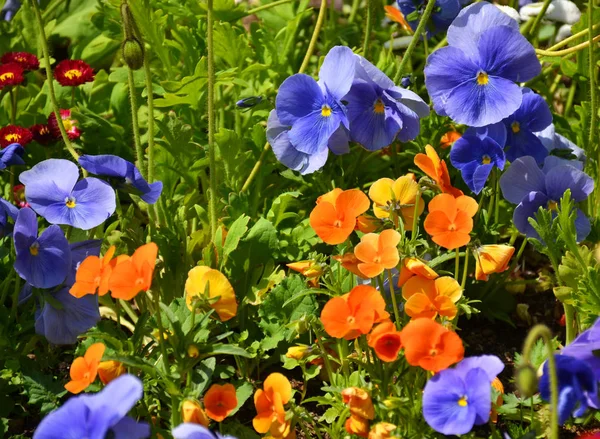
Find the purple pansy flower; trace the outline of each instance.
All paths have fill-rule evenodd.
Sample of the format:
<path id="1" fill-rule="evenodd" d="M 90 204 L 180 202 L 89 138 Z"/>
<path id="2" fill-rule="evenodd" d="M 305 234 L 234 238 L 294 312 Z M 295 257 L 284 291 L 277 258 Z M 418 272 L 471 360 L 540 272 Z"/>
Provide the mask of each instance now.
<path id="1" fill-rule="evenodd" d="M 521 88 L 514 82 L 523 82 L 533 78 L 540 73 L 541 67 L 532 45 L 520 33 L 518 23 L 493 5 L 486 2 L 479 2 L 467 7 L 460 12 L 448 30 L 447 37 L 449 46 L 437 50 L 429 56 L 425 70 L 425 81 L 427 89 L 433 101 L 436 112 L 441 115 L 448 115 L 457 123 L 478 127 L 497 123 L 514 113 L 520 106 L 523 98 Z"/>
<path id="2" fill-rule="evenodd" d="M 11 203 L 7 201 L 0 197 L 0 237 L 4 237 L 11 232 L 12 228 L 8 222 L 8 218 L 11 218 L 16 221 L 17 216 L 19 212 L 19 209 Z"/>
<path id="3" fill-rule="evenodd" d="M 539 95 L 535 93 L 528 88 L 522 88 L 523 98 L 521 105 L 517 111 L 502 121 L 506 127 L 507 131 L 506 148 L 505 146 L 506 158 L 511 162 L 522 156 L 533 156 L 539 164 L 543 163 L 544 159 L 549 154 L 542 141 L 534 134 L 543 130 L 552 124 L 552 115 L 550 109 L 544 99 Z"/>
<path id="4" fill-rule="evenodd" d="M 66 224 L 84 230 L 88 230 L 101 224 L 116 210 L 116 200 L 114 190 L 104 181 L 94 178 L 85 178 L 79 181 L 79 171 L 77 165 L 67 160 L 61 159 L 49 159 L 39 163 L 28 171 L 21 173 L 19 179 L 25 186 L 25 197 L 33 210 L 52 224 Z"/>
<path id="5" fill-rule="evenodd" d="M 172 430 L 172 434 L 175 439 L 237 439 L 234 437 L 229 435 L 223 436 L 218 433 L 211 432 L 210 430 L 205 427 L 201 425 L 190 423 L 181 424 Z"/>
<path id="6" fill-rule="evenodd" d="M 34 439 L 103 439 L 110 437 L 117 439 L 142 439 L 150 436 L 150 427 L 147 423 L 139 422 L 126 415 L 143 394 L 143 386 L 141 381 L 135 376 L 127 374 L 119 377 L 110 382 L 103 390 L 95 394 L 83 394 L 70 398 L 63 406 L 47 415 L 38 426 L 33 436 Z"/>
<path id="7" fill-rule="evenodd" d="M 488 126 L 479 128 L 469 128 L 465 131 L 464 135 L 455 142 L 451 150 L 450 155 L 451 162 L 453 166 L 461 171 L 463 179 L 467 185 L 474 193 L 479 194 L 485 185 L 490 173 L 495 166 L 503 171 L 506 160 L 503 148 L 506 141 L 506 130 L 502 122 Z"/>
<path id="8" fill-rule="evenodd" d="M 93 174 L 123 179 L 126 185 L 133 188 L 138 192 L 141 199 L 148 204 L 155 204 L 161 194 L 163 186 L 162 182 L 158 181 L 150 184 L 145 180 L 136 166 L 132 163 L 120 157 L 113 155 L 82 155 L 79 159 L 79 163 L 82 168 Z M 120 185 L 119 190 L 124 185 Z"/>
<path id="9" fill-rule="evenodd" d="M 585 151 L 563 136 L 555 132 L 555 128 L 554 124 L 551 124 L 543 130 L 539 132 L 534 133 L 540 140 L 549 153 L 563 158 L 581 161 L 581 162 L 585 163 L 586 159 Z"/>
<path id="10" fill-rule="evenodd" d="M 514 204 L 518 204 L 513 215 L 513 222 L 519 231 L 529 237 L 540 239 L 539 235 L 529 223 L 528 218 L 534 218 L 540 206 L 556 211 L 559 202 L 566 190 L 570 188 L 572 200 L 576 202 L 584 201 L 594 189 L 594 180 L 581 170 L 581 162 L 571 162 L 552 156 L 547 157 L 542 171 L 538 166 L 535 159 L 530 156 L 524 156 L 514 161 L 506 172 L 501 177 L 500 184 L 504 198 Z M 577 240 L 581 241 L 589 234 L 591 227 L 589 220 L 581 210 L 577 208 L 577 216 L 575 222 L 577 233 Z"/>
<path id="11" fill-rule="evenodd" d="M 598 318 L 590 328 L 583 332 L 571 343 L 562 349 L 561 354 L 576 358 L 585 362 L 591 367 L 596 377 L 596 381 L 600 381 L 600 358 L 596 354 L 600 349 L 600 318 Z"/>
<path id="12" fill-rule="evenodd" d="M 14 143 L 9 145 L 5 148 L 0 150 L 0 170 L 6 169 L 8 166 L 15 165 L 24 165 L 25 163 L 22 158 L 24 152 L 24 148 L 18 143 Z"/>
<path id="13" fill-rule="evenodd" d="M 505 366 L 497 356 L 486 355 L 477 357 L 467 357 L 454 368 L 441 371 L 427 382 L 423 395 L 423 414 L 427 423 L 435 430 L 446 435 L 459 435 L 468 433 L 474 426 L 487 423 L 491 408 L 491 383 Z"/>
<path id="14" fill-rule="evenodd" d="M 436 4 L 430 18 L 432 26 L 428 23 L 427 30 L 427 37 L 429 38 L 439 32 L 445 31 L 456 17 L 460 11 L 461 7 L 461 3 L 457 0 L 436 0 Z M 415 31 L 421 19 L 421 15 L 426 6 L 426 2 L 417 0 L 397 0 L 397 4 L 413 31 Z M 408 21 L 408 16 L 414 12 L 418 12 L 419 17 Z"/>
<path id="15" fill-rule="evenodd" d="M 14 267 L 19 276 L 36 288 L 50 288 L 61 284 L 67 275 L 71 262 L 71 254 L 69 244 L 60 227 L 53 225 L 49 227 L 38 237 L 38 226 L 36 214 L 29 208 L 24 208 L 19 211 L 14 229 L 14 243 L 16 254 L 16 259 Z"/>

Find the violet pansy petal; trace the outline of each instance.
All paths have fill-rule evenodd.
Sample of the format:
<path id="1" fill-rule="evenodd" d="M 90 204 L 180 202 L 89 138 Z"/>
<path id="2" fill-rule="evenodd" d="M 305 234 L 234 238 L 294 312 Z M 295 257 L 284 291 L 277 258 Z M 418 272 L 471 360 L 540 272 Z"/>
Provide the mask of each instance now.
<path id="1" fill-rule="evenodd" d="M 589 219 L 584 212 L 577 208 L 577 215 L 575 219 L 575 227 L 577 236 L 576 238 L 577 242 L 581 242 L 588 236 L 591 231 L 591 224 Z"/>
<path id="2" fill-rule="evenodd" d="M 472 369 L 466 374 L 465 381 L 469 386 L 469 398 L 468 403 L 473 406 L 476 416 L 474 424 L 477 425 L 487 424 L 492 407 L 491 404 L 491 390 L 488 372 L 481 368 L 477 367 Z"/>
<path id="3" fill-rule="evenodd" d="M 520 203 L 522 199 L 530 193 L 535 191 L 545 193 L 546 189 L 546 179 L 545 175 L 539 168 L 534 158 L 526 156 L 518 159 L 513 162 L 507 171 L 506 170 L 500 179 L 500 185 L 504 198 L 511 203 L 516 204 Z"/>
<path id="4" fill-rule="evenodd" d="M 30 205 L 39 215 L 44 217 L 51 223 L 59 223 L 47 218 L 47 210 L 57 203 L 65 203 L 65 199 L 69 196 L 79 177 L 79 171 L 76 165 L 68 160 L 60 159 L 48 159 L 39 163 L 29 170 L 20 174 L 19 179 L 25 186 L 25 196 L 27 201 Z"/>
<path id="5" fill-rule="evenodd" d="M 288 133 L 289 138 L 293 145 L 300 151 L 309 154 L 313 154 L 321 151 L 326 148 L 329 139 L 339 127 L 345 117 L 340 107 L 334 105 L 329 115 L 325 116 L 320 108 L 304 117 L 296 120 Z"/>
<path id="6" fill-rule="evenodd" d="M 474 193 L 479 194 L 484 187 L 491 172 L 495 164 L 489 163 L 491 164 L 484 164 L 477 167 L 474 172 L 472 178 L 472 187 L 470 186 Z"/>
<path id="7" fill-rule="evenodd" d="M 529 218 L 535 219 L 535 217 L 540 207 L 546 208 L 548 203 L 550 200 L 544 193 L 538 192 L 531 192 L 518 204 L 513 213 L 513 222 L 518 231 L 531 238 L 542 239 L 529 222 Z"/>
<path id="8" fill-rule="evenodd" d="M 395 87 L 394 82 L 389 77 L 374 65 L 363 57 L 358 55 L 358 61 L 356 67 L 356 74 L 355 79 L 367 82 L 368 83 L 373 83 L 383 89 L 391 89 Z"/>
<path id="9" fill-rule="evenodd" d="M 151 429 L 149 424 L 145 422 L 139 422 L 132 418 L 127 416 L 125 416 L 116 424 L 111 429 L 114 439 L 142 439 L 149 438 L 151 434 Z"/>
<path id="10" fill-rule="evenodd" d="M 335 99 L 340 100 L 348 93 L 353 82 L 355 73 L 355 67 L 358 57 L 354 54 L 350 48 L 343 46 L 334 46 L 327 54 L 319 71 L 319 84 L 323 89 L 327 88 L 328 91 Z"/>
<path id="11" fill-rule="evenodd" d="M 283 124 L 291 126 L 300 119 L 305 117 L 317 110 L 320 111 L 322 106 L 325 102 L 322 90 L 313 78 L 304 74 L 294 74 L 286 79 L 280 86 L 276 99 L 276 110 L 279 121 Z"/>
<path id="12" fill-rule="evenodd" d="M 83 169 L 87 170 L 89 173 L 97 175 L 125 178 L 128 175 L 130 162 L 118 156 L 105 154 L 107 155 L 82 155 L 79 159 L 79 163 Z"/>
<path id="13" fill-rule="evenodd" d="M 72 192 L 72 196 L 75 201 L 75 206 L 71 208 L 65 206 L 65 210 L 63 210 L 64 220 L 64 224 L 69 224 L 83 230 L 88 230 L 101 224 L 114 213 L 116 206 L 116 199 L 114 191 L 107 183 L 93 177 L 89 177 L 78 182 L 75 186 Z"/>
<path id="14" fill-rule="evenodd" d="M 456 365 L 455 370 L 463 372 L 475 368 L 479 368 L 486 372 L 490 384 L 504 369 L 504 364 L 501 359 L 494 355 L 484 355 L 480 356 L 465 357 L 461 362 Z"/>
<path id="15" fill-rule="evenodd" d="M 505 150 L 507 159 L 512 162 L 521 157 L 526 156 L 532 156 L 538 164 L 542 164 L 549 153 L 538 137 L 531 132 L 527 131 L 521 131 L 517 133 L 509 132 L 507 138 Z"/>
<path id="16" fill-rule="evenodd" d="M 201 425 L 189 423 L 182 423 L 172 430 L 172 434 L 175 439 L 216 439 L 216 436 L 207 428 Z"/>
<path id="17" fill-rule="evenodd" d="M 394 87 L 386 91 L 392 97 L 398 100 L 404 105 L 417 114 L 420 119 L 429 115 L 430 111 L 429 105 L 417 94 L 410 90 L 404 89 L 400 87 Z"/>
<path id="18" fill-rule="evenodd" d="M 330 151 L 337 155 L 347 154 L 350 150 L 349 143 L 350 139 L 348 130 L 344 127 L 340 126 L 332 135 L 329 139 L 328 143 L 328 147 Z M 326 160 L 326 154 L 325 157 Z"/>
<path id="19" fill-rule="evenodd" d="M 558 202 L 568 188 L 570 189 L 572 198 L 576 203 L 585 200 L 590 195 L 594 188 L 594 180 L 585 173 L 572 166 L 557 166 L 548 171 L 545 178 L 548 198 Z"/>
<path id="20" fill-rule="evenodd" d="M 552 124 L 552 113 L 547 103 L 543 97 L 528 88 L 523 88 L 523 99 L 521 107 L 515 113 L 514 118 L 519 121 L 521 129 L 526 129 L 533 132 L 541 132 Z"/>
<path id="21" fill-rule="evenodd" d="M 91 432 L 89 427 L 85 421 L 89 416 L 89 409 L 80 398 L 75 397 L 66 401 L 64 405 L 48 414 L 40 423 L 37 427 L 33 435 L 33 439 L 80 439 L 86 437 L 93 439 L 104 439 L 104 435 L 107 430 L 100 427 Z M 74 420 L 81 420 L 81 422 L 74 422 Z"/>
<path id="22" fill-rule="evenodd" d="M 102 392 L 86 398 L 86 403 L 90 408 L 94 412 L 106 411 L 110 412 L 113 420 L 111 427 L 125 416 L 141 398 L 143 395 L 143 385 L 139 378 L 128 374 L 120 376 L 109 383 Z M 118 404 L 114 403 L 118 400 Z"/>

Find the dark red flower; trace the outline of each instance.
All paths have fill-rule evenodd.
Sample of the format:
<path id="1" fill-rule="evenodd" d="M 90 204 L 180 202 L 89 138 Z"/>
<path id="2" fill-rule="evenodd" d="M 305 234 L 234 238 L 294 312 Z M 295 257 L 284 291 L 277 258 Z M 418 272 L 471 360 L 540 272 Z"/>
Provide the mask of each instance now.
<path id="1" fill-rule="evenodd" d="M 81 60 L 63 60 L 55 67 L 54 74 L 55 78 L 62 86 L 78 86 L 94 80 L 94 71 L 88 64 Z"/>
<path id="2" fill-rule="evenodd" d="M 13 196 L 14 202 L 19 208 L 30 207 L 26 200 L 25 195 L 25 186 L 21 184 L 13 186 Z"/>
<path id="3" fill-rule="evenodd" d="M 14 125 L 9 125 L 0 129 L 0 147 L 5 148 L 11 144 L 16 143 L 21 144 L 19 145 L 24 146 L 31 141 L 33 137 L 31 132 L 26 128 Z"/>
<path id="4" fill-rule="evenodd" d="M 0 65 L 0 90 L 6 86 L 13 86 L 21 84 L 25 79 L 24 75 L 24 71 L 22 66 L 16 63 L 10 63 L 6 64 Z"/>
<path id="5" fill-rule="evenodd" d="M 60 110 L 61 118 L 66 131 L 68 136 L 70 140 L 75 140 L 81 136 L 81 132 L 77 126 L 77 121 L 72 119 L 71 118 L 71 110 Z M 52 135 L 56 139 L 60 139 L 61 135 L 57 120 L 55 114 L 52 112 L 48 118 L 48 126 Z"/>
<path id="6" fill-rule="evenodd" d="M 37 57 L 33 54 L 26 52 L 8 52 L 3 55 L 0 59 L 1 64 L 15 63 L 19 64 L 26 71 L 37 70 L 39 67 L 39 61 Z"/>
<path id="7" fill-rule="evenodd" d="M 30 127 L 29 129 L 31 132 L 35 141 L 42 145 L 48 145 L 56 140 L 52 133 L 50 128 L 48 124 L 37 124 Z M 60 131 L 59 136 L 60 138 Z"/>

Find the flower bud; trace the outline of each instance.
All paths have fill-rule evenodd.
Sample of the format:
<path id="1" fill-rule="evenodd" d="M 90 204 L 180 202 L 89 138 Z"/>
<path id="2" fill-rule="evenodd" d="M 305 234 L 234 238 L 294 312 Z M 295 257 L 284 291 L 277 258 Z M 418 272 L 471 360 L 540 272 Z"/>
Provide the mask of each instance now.
<path id="1" fill-rule="evenodd" d="M 519 390 L 521 394 L 522 398 L 528 398 L 533 395 L 537 391 L 538 385 L 538 380 L 537 375 L 535 370 L 532 366 L 528 365 L 523 365 L 518 368 L 516 374 L 516 383 Z"/>
<path id="2" fill-rule="evenodd" d="M 187 353 L 190 358 L 197 358 L 200 354 L 199 350 L 197 346 L 193 344 L 190 344 L 187 349 Z"/>
<path id="3" fill-rule="evenodd" d="M 124 59 L 127 66 L 133 70 L 138 70 L 143 66 L 144 58 L 144 49 L 142 44 L 135 38 L 125 40 L 122 44 L 122 55 Z"/>

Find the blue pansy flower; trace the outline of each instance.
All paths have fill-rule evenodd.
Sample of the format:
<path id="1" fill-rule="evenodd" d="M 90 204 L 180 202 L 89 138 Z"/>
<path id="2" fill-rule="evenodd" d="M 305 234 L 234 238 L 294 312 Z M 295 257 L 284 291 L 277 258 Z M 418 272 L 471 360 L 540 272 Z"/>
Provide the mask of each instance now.
<path id="1" fill-rule="evenodd" d="M 446 30 L 459 13 L 461 8 L 461 3 L 457 0 L 435 0 L 436 4 L 430 18 L 431 27 L 428 22 L 427 31 L 428 38 L 435 34 Z M 416 0 L 397 0 L 397 4 L 402 13 L 411 27 L 413 31 L 415 31 L 421 19 L 421 15 L 425 8 L 427 2 Z M 408 16 L 417 11 L 419 16 L 412 20 L 408 20 Z"/>
<path id="2" fill-rule="evenodd" d="M 554 354 L 558 378 L 559 395 L 558 408 L 559 424 L 564 424 L 571 416 L 578 417 L 583 416 L 589 407 L 598 408 L 597 385 L 597 380 L 592 370 L 586 362 L 570 356 Z M 545 362 L 543 370 L 543 375 L 540 380 L 539 385 L 541 397 L 546 401 L 550 401 L 551 395 L 549 369 L 548 362 Z"/>
<path id="3" fill-rule="evenodd" d="M 429 107 L 416 93 L 399 87 L 380 70 L 360 55 L 354 55 L 356 59 L 356 72 L 354 82 L 349 92 L 344 98 L 347 103 L 348 118 L 350 123 L 350 134 L 352 139 L 371 151 L 379 150 L 389 145 L 397 139 L 403 142 L 413 140 L 419 134 L 420 126 L 420 118 L 429 115 Z"/>
<path id="4" fill-rule="evenodd" d="M 514 211 L 513 222 L 519 231 L 529 237 L 540 239 L 537 233 L 529 223 L 528 218 L 534 218 L 540 206 L 555 211 L 559 202 L 566 190 L 570 189 L 573 201 L 578 202 L 584 201 L 594 189 L 594 180 L 582 171 L 582 163 L 577 161 L 571 162 L 552 156 L 547 157 L 544 163 L 543 170 L 539 168 L 534 158 L 530 156 L 524 156 L 514 161 L 506 172 L 501 177 L 500 184 L 504 198 L 514 204 L 518 204 Z M 577 216 L 575 220 L 578 241 L 584 240 L 591 230 L 590 221 L 581 210 L 577 208 Z"/>
<path id="5" fill-rule="evenodd" d="M 49 227 L 38 237 L 38 226 L 36 214 L 29 208 L 24 208 L 19 211 L 14 228 L 14 243 L 16 254 L 16 260 L 14 266 L 16 272 L 31 285 L 38 288 L 50 288 L 62 284 L 71 266 L 71 253 L 68 241 L 60 227 L 53 225 Z"/>
<path id="6" fill-rule="evenodd" d="M 6 21 L 10 21 L 18 11 L 21 6 L 21 2 L 18 0 L 6 0 L 3 7 L 0 11 L 0 17 Z"/>
<path id="7" fill-rule="evenodd" d="M 90 177 L 78 181 L 79 173 L 78 166 L 68 160 L 60 159 L 49 159 L 39 163 L 29 170 L 20 174 L 19 180 L 25 185 L 25 197 L 33 210 L 52 224 L 63 224 L 86 230 L 93 228 L 101 224 L 114 213 L 116 206 L 116 199 L 114 191 L 105 181 Z"/>
<path id="8" fill-rule="evenodd" d="M 466 358 L 454 368 L 441 371 L 427 382 L 423 395 L 423 414 L 427 423 L 435 430 L 446 435 L 460 435 L 468 433 L 475 425 L 487 424 L 491 408 L 491 383 L 505 367 L 497 356 L 483 356 Z"/>
<path id="9" fill-rule="evenodd" d="M 571 343 L 562 349 L 561 353 L 564 355 L 576 358 L 585 362 L 593 371 L 597 381 L 600 381 L 600 358 L 597 354 L 600 349 L 600 318 L 598 318 L 591 327 L 583 332 Z"/>
<path id="10" fill-rule="evenodd" d="M 172 430 L 172 434 L 175 439 L 237 439 L 234 437 L 229 435 L 223 436 L 218 433 L 211 432 L 210 430 L 205 427 L 201 425 L 190 423 L 181 424 Z"/>
<path id="11" fill-rule="evenodd" d="M 112 177 L 122 179 L 126 185 L 135 189 L 143 201 L 149 204 L 155 204 L 161 194 L 163 186 L 162 182 L 158 181 L 150 184 L 145 180 L 136 166 L 132 163 L 120 157 L 113 155 L 82 155 L 79 159 L 79 163 L 81 167 L 90 173 L 97 175 Z M 118 189 L 125 188 L 122 184 Z"/>
<path id="12" fill-rule="evenodd" d="M 33 439 L 79 439 L 83 438 L 96 439 L 103 439 L 109 437 L 117 439 L 142 439 L 150 437 L 150 426 L 146 423 L 137 421 L 126 415 L 130 410 L 143 395 L 143 386 L 141 381 L 135 376 L 127 374 L 119 377 L 110 382 L 104 389 L 95 394 L 84 394 L 72 397 L 61 407 L 48 414 L 41 422 L 33 435 Z"/>
<path id="13" fill-rule="evenodd" d="M 507 136 L 505 150 L 507 159 L 511 162 L 522 156 L 533 156 L 539 164 L 543 163 L 544 159 L 549 154 L 542 141 L 534 134 L 543 130 L 552 124 L 552 115 L 549 106 L 541 96 L 535 93 L 528 88 L 522 88 L 523 98 L 521 105 L 518 110 L 507 118 L 502 120 L 507 130 Z"/>
<path id="14" fill-rule="evenodd" d="M 19 209 L 11 203 L 7 201 L 0 197 L 0 238 L 5 236 L 11 233 L 12 228 L 8 221 L 9 217 L 16 222 L 17 214 L 18 216 Z"/>
<path id="15" fill-rule="evenodd" d="M 469 128 L 465 131 L 464 135 L 455 142 L 451 150 L 450 155 L 451 162 L 453 166 L 461 171 L 463 179 L 467 185 L 474 193 L 479 194 L 485 185 L 490 173 L 495 166 L 503 171 L 506 160 L 503 148 L 506 141 L 506 130 L 502 122 L 488 126 L 479 128 Z"/>
<path id="16" fill-rule="evenodd" d="M 523 97 L 521 89 L 515 82 L 523 82 L 531 79 L 540 73 L 541 68 L 533 47 L 520 32 L 518 23 L 493 5 L 486 2 L 479 2 L 467 7 L 461 11 L 448 29 L 447 38 L 449 46 L 437 50 L 429 56 L 425 70 L 425 81 L 427 89 L 433 101 L 436 112 L 441 115 L 448 115 L 457 123 L 478 127 L 496 123 L 511 115 L 520 107 Z"/>
<path id="17" fill-rule="evenodd" d="M 534 133 L 540 140 L 549 153 L 556 156 L 572 160 L 577 160 L 585 163 L 586 159 L 586 154 L 584 150 L 563 136 L 555 132 L 555 128 L 554 124 L 551 124 L 543 130 L 539 132 Z"/>
<path id="18" fill-rule="evenodd" d="M 15 165 L 24 165 L 25 163 L 22 158 L 24 152 L 24 148 L 18 143 L 14 143 L 9 145 L 5 148 L 0 151 L 0 170 L 6 169 L 8 166 Z"/>

